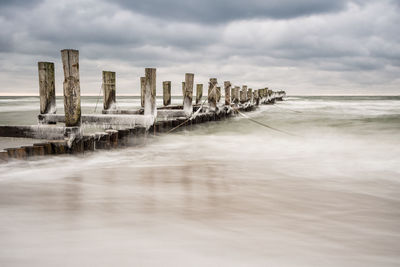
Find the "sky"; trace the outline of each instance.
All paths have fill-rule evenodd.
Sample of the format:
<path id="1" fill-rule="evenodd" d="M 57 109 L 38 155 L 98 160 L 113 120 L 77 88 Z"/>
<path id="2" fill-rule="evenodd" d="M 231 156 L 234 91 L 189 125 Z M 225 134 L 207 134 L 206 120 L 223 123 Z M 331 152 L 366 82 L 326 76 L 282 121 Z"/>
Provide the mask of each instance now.
<path id="1" fill-rule="evenodd" d="M 162 95 L 162 81 L 172 81 L 172 94 L 181 95 L 181 84 L 186 73 L 195 73 L 195 83 L 207 84 L 210 77 L 217 77 L 220 85 L 229 80 L 234 85 L 256 89 L 268 87 L 273 90 L 284 90 L 290 95 L 400 95 L 400 0 L 394 0 L 236 0 L 113 0 L 0 0 L 0 95 L 38 95 L 38 80 L 37 61 L 54 61 L 56 70 L 56 94 L 62 95 L 63 76 L 60 49 L 79 49 L 81 91 L 82 95 L 97 95 L 101 93 L 101 70 L 115 71 L 117 76 L 117 95 L 139 95 L 140 80 L 146 66 L 157 68 L 157 94 Z"/>

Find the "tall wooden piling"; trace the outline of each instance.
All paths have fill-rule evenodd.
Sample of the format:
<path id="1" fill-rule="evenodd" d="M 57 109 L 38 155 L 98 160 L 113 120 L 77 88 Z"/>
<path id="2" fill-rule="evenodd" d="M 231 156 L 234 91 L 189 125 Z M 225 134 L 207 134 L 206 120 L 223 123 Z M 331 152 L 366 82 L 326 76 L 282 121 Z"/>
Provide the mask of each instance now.
<path id="1" fill-rule="evenodd" d="M 216 99 L 217 103 L 219 103 L 221 98 L 221 93 L 222 95 L 221 91 L 221 87 L 216 87 Z"/>
<path id="2" fill-rule="evenodd" d="M 61 51 L 64 73 L 64 81 L 63 85 L 64 97 L 65 121 L 65 125 L 68 127 L 80 126 L 81 122 L 81 108 L 80 89 L 79 66 L 79 50 L 65 49 Z"/>
<path id="3" fill-rule="evenodd" d="M 243 93 L 244 97 L 243 101 L 246 102 L 247 102 L 247 85 L 243 85 L 242 88 Z"/>
<path id="4" fill-rule="evenodd" d="M 141 96 L 141 107 L 144 107 L 145 101 L 145 77 L 140 77 L 140 88 L 141 92 L 140 90 L 141 94 L 140 94 Z"/>
<path id="5" fill-rule="evenodd" d="M 164 81 L 163 84 L 163 102 L 164 106 L 167 106 L 171 104 L 171 81 Z"/>
<path id="6" fill-rule="evenodd" d="M 203 84 L 197 84 L 196 87 L 196 104 L 199 104 L 201 101 L 203 94 Z"/>
<path id="7" fill-rule="evenodd" d="M 38 62 L 39 87 L 40 101 L 40 114 L 56 113 L 56 103 L 55 86 L 54 63 L 50 62 Z"/>
<path id="8" fill-rule="evenodd" d="M 116 98 L 116 76 L 115 72 L 109 71 L 104 71 L 103 70 L 102 75 L 103 84 L 102 84 L 104 96 L 103 105 L 103 109 L 106 110 L 112 109 L 116 109 L 116 104 L 115 106 Z"/>
<path id="9" fill-rule="evenodd" d="M 231 103 L 231 85 L 230 81 L 225 81 L 224 84 L 225 100 L 225 105 L 230 105 Z"/>
<path id="10" fill-rule="evenodd" d="M 253 95 L 254 103 L 255 105 L 259 105 L 260 100 L 259 95 L 260 89 L 256 90 L 254 90 Z"/>
<path id="11" fill-rule="evenodd" d="M 217 79 L 215 78 L 210 78 L 208 92 L 208 103 L 211 110 L 214 111 L 216 110 L 217 96 L 216 92 L 217 90 L 217 89 L 213 87 L 216 87 L 217 83 Z"/>
<path id="12" fill-rule="evenodd" d="M 184 90 L 183 99 L 183 109 L 186 115 L 187 116 L 191 116 L 191 115 L 193 111 L 193 106 L 192 102 L 193 94 L 193 90 L 194 74 L 190 73 L 186 73 L 185 75 L 185 79 L 184 86 L 185 86 Z"/>
<path id="13" fill-rule="evenodd" d="M 247 94 L 247 92 L 243 90 L 241 90 L 240 93 L 240 103 L 242 103 L 242 104 L 246 102 Z"/>
<path id="14" fill-rule="evenodd" d="M 253 95 L 252 90 L 250 87 L 247 91 L 247 102 L 248 100 L 251 104 L 253 101 Z"/>
<path id="15" fill-rule="evenodd" d="M 240 99 L 239 97 L 240 87 L 236 86 L 233 88 L 232 89 L 232 101 L 234 104 L 238 104 Z"/>
<path id="16" fill-rule="evenodd" d="M 146 68 L 145 71 L 145 96 L 144 111 L 144 115 L 149 115 L 156 116 L 157 111 L 156 104 L 156 69 L 154 68 Z"/>
<path id="17" fill-rule="evenodd" d="M 185 88 L 185 82 L 182 82 L 182 103 L 184 103 Z"/>

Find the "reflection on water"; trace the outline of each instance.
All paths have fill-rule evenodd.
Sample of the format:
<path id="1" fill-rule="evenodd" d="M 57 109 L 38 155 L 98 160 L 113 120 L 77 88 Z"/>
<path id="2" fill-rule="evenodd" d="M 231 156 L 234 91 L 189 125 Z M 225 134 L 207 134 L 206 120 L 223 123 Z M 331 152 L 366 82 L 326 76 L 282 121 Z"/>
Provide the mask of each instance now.
<path id="1" fill-rule="evenodd" d="M 253 118 L 295 134 L 290 136 L 268 130 L 241 118 L 196 126 L 192 130 L 148 139 L 147 146 L 92 154 L 81 157 L 58 157 L 26 162 L 14 162 L 0 166 L 0 266 L 272 266 L 398 266 L 400 262 L 400 166 L 399 126 L 400 101 L 391 99 L 382 100 L 387 106 L 376 100 L 353 100 L 300 98 L 281 103 L 277 107 L 265 106 L 251 114 Z"/>

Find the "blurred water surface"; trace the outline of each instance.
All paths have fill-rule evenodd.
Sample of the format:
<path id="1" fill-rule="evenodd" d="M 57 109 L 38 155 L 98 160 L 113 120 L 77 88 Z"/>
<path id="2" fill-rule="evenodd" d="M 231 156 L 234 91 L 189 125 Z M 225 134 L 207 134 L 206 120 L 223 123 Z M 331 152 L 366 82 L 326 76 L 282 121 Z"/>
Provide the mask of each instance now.
<path id="1" fill-rule="evenodd" d="M 80 157 L 59 156 L 24 162 L 12 162 L 0 165 L 0 266 L 292 266 L 400 266 L 400 97 L 290 97 L 274 106 L 262 106 L 257 110 L 247 114 L 254 119 L 289 133 L 289 135 L 262 127 L 244 118 L 237 117 L 222 121 L 193 126 L 190 130 L 149 138 L 145 146 L 90 154 Z M 0 98 L 0 124 L 35 124 L 38 107 L 38 98 L 9 98 Z M 84 97 L 82 101 L 85 112 L 93 111 L 97 98 Z M 138 99 L 125 98 L 118 101 L 121 106 L 130 107 L 138 104 Z"/>

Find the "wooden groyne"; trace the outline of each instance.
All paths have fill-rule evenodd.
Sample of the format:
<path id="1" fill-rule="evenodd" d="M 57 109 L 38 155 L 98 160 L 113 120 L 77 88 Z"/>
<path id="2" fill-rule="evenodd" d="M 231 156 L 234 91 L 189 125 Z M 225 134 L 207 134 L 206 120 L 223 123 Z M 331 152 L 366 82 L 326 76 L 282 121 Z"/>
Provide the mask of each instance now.
<path id="1" fill-rule="evenodd" d="M 230 81 L 223 81 L 223 87 L 219 86 L 217 78 L 209 78 L 207 98 L 203 98 L 203 84 L 194 84 L 194 73 L 185 73 L 185 80 L 182 84 L 183 101 L 181 105 L 171 105 L 171 81 L 163 81 L 163 106 L 156 107 L 156 68 L 146 68 L 144 76 L 140 78 L 141 107 L 136 109 L 118 109 L 116 95 L 116 73 L 111 71 L 102 71 L 103 107 L 101 114 L 81 114 L 81 98 L 79 68 L 79 50 L 64 49 L 61 53 L 64 75 L 63 89 L 65 114 L 57 114 L 56 107 L 54 69 L 54 62 L 38 62 L 40 105 L 37 125 L 21 126 L 0 126 L 0 137 L 31 138 L 40 140 L 32 145 L 6 149 L 0 152 L 0 162 L 6 162 L 11 159 L 25 159 L 38 156 L 66 154 L 80 154 L 91 151 L 112 149 L 143 144 L 147 136 L 181 130 L 196 124 L 221 120 L 236 115 L 240 112 L 249 111 L 262 104 L 272 104 L 283 99 L 286 95 L 285 91 L 274 91 L 267 88 L 253 89 L 243 85 L 241 91 L 239 86 L 233 86 Z M 93 125 L 103 130 L 93 133 L 85 133 L 85 125 Z M 224 94 L 220 91 L 224 87 Z M 224 95 L 224 102 L 220 101 Z"/>

